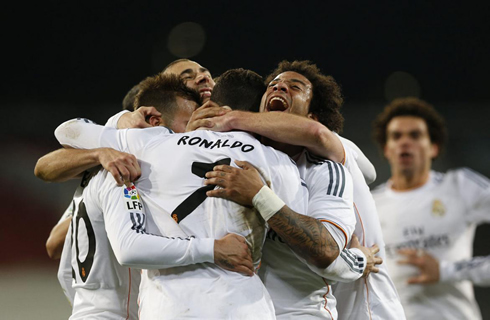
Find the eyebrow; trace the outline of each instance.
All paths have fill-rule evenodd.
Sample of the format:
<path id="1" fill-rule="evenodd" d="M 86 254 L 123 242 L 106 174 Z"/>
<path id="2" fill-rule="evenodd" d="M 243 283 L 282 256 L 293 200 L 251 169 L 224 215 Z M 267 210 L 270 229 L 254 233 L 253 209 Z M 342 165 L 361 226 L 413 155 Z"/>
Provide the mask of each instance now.
<path id="1" fill-rule="evenodd" d="M 294 82 L 296 82 L 301 84 L 306 87 L 307 87 L 307 84 L 302 81 L 298 79 L 292 79 L 289 81 Z"/>
<path id="2" fill-rule="evenodd" d="M 186 73 L 192 74 L 193 72 L 194 71 L 190 68 L 184 70 L 179 74 L 182 75 Z"/>
<path id="3" fill-rule="evenodd" d="M 309 86 L 304 82 L 298 79 L 290 79 L 288 80 L 284 80 L 286 81 L 298 83 L 302 84 L 305 87 Z M 276 78 L 271 81 L 272 82 L 273 82 L 281 80 L 280 78 Z"/>
<path id="4" fill-rule="evenodd" d="M 184 70 L 179 74 L 182 75 L 187 73 L 192 74 L 194 73 L 194 70 L 190 68 Z M 201 67 L 200 66 L 199 71 L 203 73 L 206 72 L 210 73 L 209 72 L 209 70 L 207 68 Z"/>

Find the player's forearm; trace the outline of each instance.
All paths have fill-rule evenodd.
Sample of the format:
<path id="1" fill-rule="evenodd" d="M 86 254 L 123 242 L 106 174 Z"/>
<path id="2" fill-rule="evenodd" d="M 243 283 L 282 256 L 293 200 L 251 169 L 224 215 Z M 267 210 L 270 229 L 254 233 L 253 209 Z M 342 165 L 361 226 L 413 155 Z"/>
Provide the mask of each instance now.
<path id="1" fill-rule="evenodd" d="M 326 269 L 322 269 L 312 270 L 321 276 L 330 280 L 341 282 L 350 282 L 358 280 L 363 274 L 366 267 L 366 258 L 362 251 L 356 248 L 350 248 L 352 249 L 344 248 L 340 254 Z"/>
<path id="2" fill-rule="evenodd" d="M 192 237 L 180 238 L 167 237 L 138 233 L 132 229 L 130 233 L 119 237 L 109 237 L 116 240 L 110 241 L 116 257 L 120 265 L 146 269 L 162 269 L 179 266 L 184 266 L 199 263 L 209 262 L 214 263 L 214 239 L 197 239 Z"/>
<path id="3" fill-rule="evenodd" d="M 100 164 L 98 157 L 98 150 L 63 149 L 63 148 L 47 154 L 39 159 L 36 164 L 34 171 L 36 177 L 48 182 L 63 182 L 81 175 L 84 171 Z"/>
<path id="4" fill-rule="evenodd" d="M 490 286 L 490 255 L 485 257 L 474 257 L 470 259 L 455 262 L 445 261 L 441 261 L 440 266 L 440 282 L 448 282 L 470 280 L 474 285 L 481 286 Z"/>
<path id="5" fill-rule="evenodd" d="M 335 240 L 321 222 L 316 219 L 303 215 L 297 213 L 285 206 L 267 221 L 270 227 L 280 236 L 282 240 L 286 242 L 293 251 L 307 262 L 317 268 L 324 269 L 328 267 L 339 255 L 339 248 Z"/>
<path id="6" fill-rule="evenodd" d="M 46 243 L 46 248 L 48 255 L 51 259 L 56 259 L 54 260 L 60 259 L 63 248 L 64 243 L 69 226 L 71 221 L 71 216 L 64 221 L 57 224 L 52 230 Z"/>
<path id="7" fill-rule="evenodd" d="M 236 111 L 229 113 L 231 127 L 235 129 L 257 133 L 270 139 L 279 142 L 306 147 L 312 152 L 318 155 L 332 160 L 338 162 L 342 162 L 344 157 L 344 151 L 341 143 L 338 137 L 331 131 L 320 123 L 311 119 L 291 114 L 274 112 L 270 113 L 255 113 Z"/>

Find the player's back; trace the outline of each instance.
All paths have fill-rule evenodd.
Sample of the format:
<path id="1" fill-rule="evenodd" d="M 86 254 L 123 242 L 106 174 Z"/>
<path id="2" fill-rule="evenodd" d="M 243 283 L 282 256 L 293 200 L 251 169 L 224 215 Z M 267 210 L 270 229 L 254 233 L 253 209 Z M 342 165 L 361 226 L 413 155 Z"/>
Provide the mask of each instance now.
<path id="1" fill-rule="evenodd" d="M 137 303 L 138 287 L 140 279 L 139 270 L 121 266 L 115 257 L 106 233 L 103 213 L 100 208 L 99 199 L 99 192 L 115 182 L 111 177 L 107 179 L 108 172 L 104 170 L 96 174 L 84 190 L 82 196 L 73 202 L 74 210 L 70 232 L 67 236 L 71 238 L 71 261 L 73 280 L 72 284 L 76 292 L 75 294 L 71 319 L 137 319 Z"/>
<path id="2" fill-rule="evenodd" d="M 256 211 L 226 200 L 206 197 L 205 192 L 215 187 L 204 185 L 204 175 L 218 164 L 234 165 L 235 160 L 247 161 L 256 166 L 271 184 L 271 188 L 295 210 L 305 210 L 307 196 L 300 180 L 298 172 L 292 161 L 287 156 L 261 144 L 248 134 L 243 132 L 217 133 L 209 131 L 197 131 L 192 133 L 161 136 L 150 141 L 143 146 L 131 151 L 141 160 L 142 176 L 136 184 L 145 204 L 156 221 L 161 214 L 170 215 L 188 235 L 218 239 L 231 232 L 244 236 L 252 252 L 255 267 L 260 263 L 261 252 L 266 233 L 265 222 Z M 257 275 L 249 277 L 222 269 L 214 264 L 199 264 L 191 266 L 149 271 L 143 274 L 144 288 L 141 297 L 141 317 L 153 319 L 162 314 L 170 318 L 190 318 L 211 319 L 216 318 L 263 319 L 274 318 L 274 310 L 269 295 Z M 171 231 L 162 230 L 168 236 L 172 236 Z M 133 139 L 128 132 L 129 141 Z"/>

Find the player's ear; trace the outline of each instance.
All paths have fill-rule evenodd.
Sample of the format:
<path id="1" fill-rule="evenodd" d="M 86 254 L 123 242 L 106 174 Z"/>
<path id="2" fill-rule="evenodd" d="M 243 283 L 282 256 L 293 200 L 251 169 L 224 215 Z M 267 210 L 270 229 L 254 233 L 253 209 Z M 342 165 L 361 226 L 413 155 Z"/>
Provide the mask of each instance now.
<path id="1" fill-rule="evenodd" d="M 311 113 L 310 112 L 307 116 L 307 118 L 317 121 L 318 121 L 318 117 L 315 115 Z"/>
<path id="2" fill-rule="evenodd" d="M 438 145 L 434 143 L 432 143 L 431 146 L 431 159 L 434 159 L 438 157 L 440 150 L 439 145 Z"/>
<path id="3" fill-rule="evenodd" d="M 160 126 L 164 124 L 161 116 L 151 116 L 148 121 L 150 125 L 154 127 L 156 126 Z"/>

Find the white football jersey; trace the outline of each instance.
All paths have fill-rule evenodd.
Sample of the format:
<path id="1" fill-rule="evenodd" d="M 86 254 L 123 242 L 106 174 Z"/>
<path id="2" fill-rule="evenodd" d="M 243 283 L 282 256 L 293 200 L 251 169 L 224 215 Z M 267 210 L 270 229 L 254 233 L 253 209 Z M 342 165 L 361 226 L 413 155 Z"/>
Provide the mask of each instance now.
<path id="1" fill-rule="evenodd" d="M 262 247 L 266 233 L 266 224 L 257 212 L 226 200 L 206 197 L 205 192 L 215 187 L 204 185 L 204 174 L 218 164 L 234 164 L 234 160 L 248 161 L 259 169 L 275 193 L 286 202 L 289 207 L 298 212 L 306 212 L 307 193 L 300 180 L 297 168 L 289 157 L 261 144 L 249 134 L 241 132 L 219 133 L 208 131 L 199 131 L 183 134 L 168 134 L 168 129 L 162 128 L 117 130 L 96 126 L 76 119 L 61 126 L 55 132 L 60 143 L 78 147 L 110 147 L 134 154 L 140 161 L 142 175 L 136 184 L 145 204 L 163 234 L 172 235 L 176 224 L 187 234 L 199 238 L 221 238 L 229 233 L 236 233 L 245 237 L 252 252 L 254 265 L 259 266 Z M 141 319 L 180 318 L 219 319 L 226 318 L 253 319 L 275 319 L 274 309 L 268 293 L 258 276 L 247 277 L 237 273 L 224 270 L 214 264 L 206 263 L 160 270 L 150 270 L 144 273 L 140 299 Z M 81 135 L 73 135 L 74 130 Z"/>
<path id="2" fill-rule="evenodd" d="M 417 189 L 403 192 L 397 192 L 391 189 L 389 181 L 374 190 L 373 194 L 380 218 L 386 245 L 386 263 L 399 294 L 408 319 L 481 319 L 480 311 L 475 300 L 472 286 L 469 281 L 453 282 L 442 282 L 431 285 L 409 285 L 405 283 L 409 277 L 419 273 L 416 267 L 396 264 L 402 257 L 396 253 L 401 248 L 419 248 L 427 251 L 441 261 L 454 261 L 471 258 L 472 254 L 472 246 L 476 225 L 480 223 L 490 221 L 490 180 L 468 169 L 457 169 L 446 173 L 430 172 L 430 178 L 426 184 Z"/>
<path id="3" fill-rule="evenodd" d="M 390 277 L 385 263 L 378 265 L 379 272 L 370 274 L 367 278 L 362 278 L 356 281 L 347 283 L 339 282 L 333 286 L 333 292 L 338 302 L 337 308 L 339 315 L 339 319 L 354 319 L 358 320 L 367 319 L 395 319 L 399 320 L 406 319 L 394 285 Z M 383 235 L 374 201 L 372 196 L 357 162 L 358 153 L 342 140 L 345 152 L 345 167 L 350 173 L 353 180 L 354 208 L 356 219 L 356 226 L 354 234 L 358 237 L 362 246 L 369 247 L 377 243 L 380 249 L 378 256 L 385 260 L 385 253 Z"/>
<path id="4" fill-rule="evenodd" d="M 475 285 L 480 286 L 490 286 L 490 256 L 482 256 L 478 257 L 474 257 L 470 259 L 460 260 L 455 262 L 451 261 L 440 261 L 440 281 L 445 282 L 469 280 Z"/>
<path id="5" fill-rule="evenodd" d="M 308 265 L 303 259 L 298 257 L 272 229 L 268 234 L 264 250 L 264 255 L 259 273 L 273 299 L 277 317 L 281 319 L 289 319 L 293 318 L 304 319 L 337 319 L 336 302 L 330 287 L 332 280 L 327 278 L 335 275 L 329 273 L 330 267 L 322 271 Z M 349 241 L 355 226 L 355 219 L 353 211 L 353 191 L 352 180 L 349 174 L 342 165 L 331 161 L 321 161 L 311 158 L 307 151 L 303 151 L 297 163 L 300 175 L 305 182 L 309 192 L 308 211 L 298 211 L 321 221 L 327 226 L 336 226 L 330 230 L 337 229 L 342 238 L 339 247 L 341 252 L 340 259 L 347 262 L 351 269 L 346 271 L 356 274 L 356 279 L 362 275 L 363 269 L 359 264 L 357 257 L 344 250 L 344 245 Z"/>
<path id="6" fill-rule="evenodd" d="M 72 278 L 71 255 L 71 237 L 69 236 L 65 236 L 63 247 L 59 263 L 59 269 L 58 267 L 57 277 L 60 284 L 65 295 L 70 303 L 72 307 L 75 294 L 75 291 L 72 286 Z M 73 215 L 74 204 L 75 198 L 74 198 L 69 206 L 58 223 L 60 223 L 69 217 Z M 67 232 L 67 235 L 71 235 L 71 222 Z M 79 186 L 77 189 L 82 187 Z"/>
<path id="7" fill-rule="evenodd" d="M 118 264 L 110 245 L 105 228 L 104 215 L 96 194 L 101 191 L 103 179 L 102 171 L 95 176 L 84 190 L 81 197 L 75 197 L 73 202 L 74 206 L 72 222 L 67 236 L 71 244 L 72 286 L 75 290 L 72 314 L 70 319 L 85 319 L 90 318 L 118 320 L 123 319 L 137 319 L 137 295 L 140 275 L 139 271 L 124 267 Z"/>

